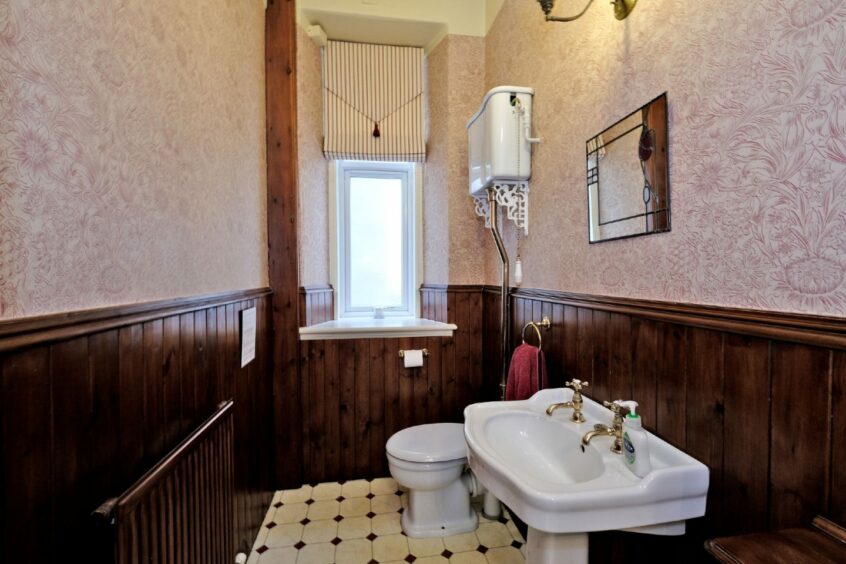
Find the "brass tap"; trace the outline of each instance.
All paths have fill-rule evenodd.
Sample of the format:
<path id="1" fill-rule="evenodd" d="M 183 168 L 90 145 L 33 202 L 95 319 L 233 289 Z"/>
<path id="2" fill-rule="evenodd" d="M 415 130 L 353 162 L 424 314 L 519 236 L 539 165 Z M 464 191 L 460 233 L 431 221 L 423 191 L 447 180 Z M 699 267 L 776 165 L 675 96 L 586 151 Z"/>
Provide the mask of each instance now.
<path id="1" fill-rule="evenodd" d="M 614 413 L 612 427 L 602 424 L 596 424 L 593 430 L 584 435 L 581 441 L 583 447 L 588 446 L 591 440 L 598 436 L 609 436 L 614 438 L 610 450 L 614 453 L 621 454 L 623 450 L 622 428 L 623 426 L 622 407 L 619 403 L 624 400 L 616 400 L 612 402 L 605 401 L 602 403 Z"/>
<path id="2" fill-rule="evenodd" d="M 572 388 L 574 391 L 571 401 L 567 402 L 551 404 L 546 410 L 547 415 L 551 416 L 553 412 L 560 408 L 573 408 L 573 413 L 571 414 L 570 421 L 578 423 L 584 423 L 585 419 L 582 413 L 583 401 L 581 389 L 590 385 L 587 381 L 583 382 L 577 379 L 573 379 L 565 383 L 565 386 Z"/>

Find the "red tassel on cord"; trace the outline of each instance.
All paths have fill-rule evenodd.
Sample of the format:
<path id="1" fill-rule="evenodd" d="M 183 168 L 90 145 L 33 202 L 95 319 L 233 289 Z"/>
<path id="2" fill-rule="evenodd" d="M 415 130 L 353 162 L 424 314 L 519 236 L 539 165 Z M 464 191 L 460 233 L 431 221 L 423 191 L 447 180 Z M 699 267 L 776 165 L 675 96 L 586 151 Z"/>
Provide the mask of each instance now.
<path id="1" fill-rule="evenodd" d="M 374 122 L 374 127 L 373 134 L 372 132 L 373 137 L 378 138 L 381 136 L 379 128 L 378 122 Z"/>

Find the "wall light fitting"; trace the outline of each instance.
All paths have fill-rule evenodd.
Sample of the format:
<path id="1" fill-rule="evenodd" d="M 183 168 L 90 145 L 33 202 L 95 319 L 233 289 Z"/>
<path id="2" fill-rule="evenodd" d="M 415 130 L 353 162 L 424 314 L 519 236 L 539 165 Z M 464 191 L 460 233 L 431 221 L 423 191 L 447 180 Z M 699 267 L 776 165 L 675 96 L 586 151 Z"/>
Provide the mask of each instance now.
<path id="1" fill-rule="evenodd" d="M 546 21 L 568 22 L 573 21 L 581 17 L 589 8 L 592 4 L 594 0 L 589 0 L 587 4 L 581 12 L 573 16 L 566 17 L 552 16 L 551 12 L 554 6 L 555 0 L 538 0 L 545 15 Z M 637 0 L 614 0 L 610 3 L 614 6 L 614 12 L 616 20 L 623 20 L 629 15 L 636 5 Z"/>

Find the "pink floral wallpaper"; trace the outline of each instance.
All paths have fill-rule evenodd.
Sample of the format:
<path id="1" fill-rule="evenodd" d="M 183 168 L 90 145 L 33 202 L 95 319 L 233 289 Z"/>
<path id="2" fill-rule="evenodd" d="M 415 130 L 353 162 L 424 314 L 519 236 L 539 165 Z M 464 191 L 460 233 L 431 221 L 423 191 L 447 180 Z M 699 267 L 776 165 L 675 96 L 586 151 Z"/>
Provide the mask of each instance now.
<path id="1" fill-rule="evenodd" d="M 846 3 L 842 0 L 729 0 L 703 9 L 700 4 L 659 0 L 640 3 L 625 22 L 616 21 L 607 5 L 595 5 L 579 22 L 545 23 L 535 0 L 507 0 L 486 40 L 486 85 L 517 84 L 536 88 L 534 126 L 542 140 L 533 157 L 530 236 L 521 242 L 525 286 L 609 295 L 838 316 L 846 316 Z M 672 233 L 587 245 L 584 141 L 665 90 L 670 104 Z M 497 283 L 498 262 L 488 259 L 486 282 Z M 512 254 L 516 243 L 513 228 L 507 235 Z"/>
<path id="2" fill-rule="evenodd" d="M 450 252 L 450 225 L 449 212 L 443 208 L 449 200 L 449 167 L 450 151 L 449 128 L 449 73 L 450 37 L 446 36 L 426 57 L 427 105 L 426 104 L 428 132 L 426 146 L 427 152 L 424 168 L 423 220 L 424 252 L 424 282 L 434 284 L 449 284 Z"/>
<path id="3" fill-rule="evenodd" d="M 448 134 L 449 143 L 448 182 L 449 238 L 450 242 L 449 259 L 449 284 L 478 284 L 484 275 L 485 257 L 482 251 L 491 240 L 489 233 L 485 230 L 483 222 L 476 216 L 472 205 L 468 206 L 468 165 L 466 123 L 477 110 L 486 90 L 484 86 L 484 38 L 452 34 L 449 39 L 449 76 L 447 105 L 449 109 Z"/>
<path id="4" fill-rule="evenodd" d="M 316 285 L 329 283 L 329 244 L 327 162 L 323 155 L 322 99 L 321 70 L 321 50 L 309 37 L 301 26 L 297 24 L 297 88 L 299 219 L 299 272 L 301 285 Z"/>
<path id="5" fill-rule="evenodd" d="M 448 284 L 478 284 L 484 275 L 486 233 L 483 223 L 477 221 L 472 205 L 468 206 L 466 122 L 475 111 L 484 95 L 484 38 L 453 34 L 445 37 L 428 56 L 428 90 L 429 132 L 424 183 L 424 243 L 425 281 L 429 283 Z"/>
<path id="6" fill-rule="evenodd" d="M 186 1 L 144 0 L 112 1 L 0 0 L 0 319 L 258 286 L 267 284 L 264 75 L 264 14 L 262 2 L 236 0 Z"/>

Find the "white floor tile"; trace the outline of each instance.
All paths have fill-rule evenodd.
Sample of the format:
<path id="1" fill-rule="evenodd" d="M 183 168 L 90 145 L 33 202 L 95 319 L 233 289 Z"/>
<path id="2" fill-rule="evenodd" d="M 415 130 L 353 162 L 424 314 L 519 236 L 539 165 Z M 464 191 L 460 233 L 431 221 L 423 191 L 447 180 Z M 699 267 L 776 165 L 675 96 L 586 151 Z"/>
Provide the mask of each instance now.
<path id="1" fill-rule="evenodd" d="M 328 518 L 328 520 L 313 521 L 307 524 L 303 530 L 302 535 L 302 541 L 308 544 L 322 543 L 329 542 L 337 537 L 338 527 L 338 522 Z"/>
<path id="2" fill-rule="evenodd" d="M 312 521 L 327 519 L 331 519 L 339 514 L 340 503 L 334 500 L 325 500 L 321 501 L 316 501 L 308 506 L 307 517 Z"/>
<path id="3" fill-rule="evenodd" d="M 309 508 L 308 504 L 302 503 L 296 503 L 298 504 L 284 505 L 277 509 L 272 519 L 276 524 L 297 523 L 304 519 L 307 515 Z"/>
<path id="4" fill-rule="evenodd" d="M 298 564 L 334 564 L 335 552 L 335 545 L 328 543 L 321 543 L 319 544 L 307 545 L 300 549 L 296 562 Z"/>
<path id="5" fill-rule="evenodd" d="M 366 537 L 373 531 L 371 530 L 372 520 L 365 516 L 344 518 L 338 525 L 338 537 L 344 540 L 349 540 Z M 400 531 L 391 531 L 395 533 Z"/>
<path id="6" fill-rule="evenodd" d="M 261 554 L 258 560 L 258 564 L 294 564 L 297 560 L 299 551 L 292 547 L 270 549 Z"/>
<path id="7" fill-rule="evenodd" d="M 393 478 L 380 478 L 372 481 L 370 487 L 370 491 L 375 495 L 379 495 L 392 494 L 399 490 L 399 486 Z"/>
<path id="8" fill-rule="evenodd" d="M 398 497 L 395 493 L 401 489 L 392 478 L 382 478 L 371 481 L 357 480 L 341 483 L 327 483 L 276 492 L 248 560 L 249 564 L 368 564 L 373 560 L 386 564 L 406 564 L 409 556 L 413 556 L 415 564 L 525 564 L 525 541 L 512 521 L 505 521 L 480 519 L 480 526 L 475 532 L 443 538 L 415 539 L 402 535 L 401 512 L 408 502 L 407 492 Z M 479 513 L 481 506 L 476 499 L 473 508 Z M 515 540 L 522 544 L 518 548 L 512 544 Z M 503 517 L 508 520 L 508 514 L 504 510 Z"/>
<path id="9" fill-rule="evenodd" d="M 287 490 L 280 492 L 279 500 L 286 504 L 295 503 L 301 503 L 306 501 L 312 497 L 312 487 L 308 485 L 305 485 L 297 489 Z"/>
<path id="10" fill-rule="evenodd" d="M 336 547 L 335 564 L 367 564 L 372 560 L 373 556 L 372 543 L 366 539 L 355 539 L 357 540 L 343 541 Z"/>
<path id="11" fill-rule="evenodd" d="M 486 554 L 487 559 L 489 564 L 524 564 L 524 558 L 520 551 L 514 547 L 508 546 L 510 547 L 505 547 L 490 549 Z"/>
<path id="12" fill-rule="evenodd" d="M 303 525 L 296 523 L 289 523 L 276 525 L 268 531 L 263 544 L 270 548 L 293 546 L 300 541 L 303 533 Z"/>
<path id="13" fill-rule="evenodd" d="M 345 482 L 342 486 L 340 495 L 346 498 L 365 497 L 370 491 L 370 483 L 366 480 L 356 480 Z"/>
<path id="14" fill-rule="evenodd" d="M 313 500 L 333 500 L 341 495 L 341 484 L 334 482 L 332 483 L 323 483 L 319 484 L 314 487 L 311 495 Z"/>
<path id="15" fill-rule="evenodd" d="M 404 535 L 399 534 L 395 535 L 391 535 L 376 538 L 373 542 L 373 553 L 374 557 L 377 561 L 396 560 L 403 560 L 409 554 L 407 538 Z"/>

